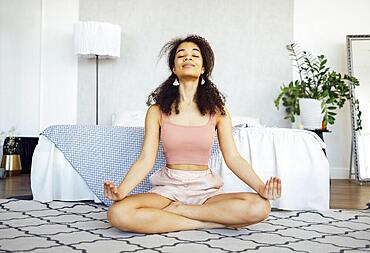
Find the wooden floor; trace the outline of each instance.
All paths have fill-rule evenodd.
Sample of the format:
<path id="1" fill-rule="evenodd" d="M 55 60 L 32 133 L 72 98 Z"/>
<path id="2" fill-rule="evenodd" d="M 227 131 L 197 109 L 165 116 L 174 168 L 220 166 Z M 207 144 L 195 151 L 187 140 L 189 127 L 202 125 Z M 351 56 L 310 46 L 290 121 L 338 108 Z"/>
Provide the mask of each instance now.
<path id="1" fill-rule="evenodd" d="M 367 205 L 366 204 L 370 202 L 370 184 L 360 186 L 354 182 L 356 181 L 350 181 L 346 179 L 331 179 L 330 202 L 330 208 L 337 209 L 366 209 Z M 18 176 L 8 177 L 5 179 L 0 179 L 0 198 L 6 198 L 16 196 L 22 196 L 31 195 L 30 182 L 30 174 L 22 174 Z"/>
<path id="2" fill-rule="evenodd" d="M 331 179 L 330 200 L 330 208 L 335 209 L 363 209 L 368 208 L 367 203 L 370 203 L 370 185 L 369 183 L 362 185 L 356 184 L 355 180 L 341 179 Z"/>
<path id="3" fill-rule="evenodd" d="M 0 179 L 0 199 L 2 199 L 15 196 L 32 195 L 30 184 L 30 174 L 21 174 L 17 176 L 15 176 L 9 177 L 9 176 L 4 179 Z"/>

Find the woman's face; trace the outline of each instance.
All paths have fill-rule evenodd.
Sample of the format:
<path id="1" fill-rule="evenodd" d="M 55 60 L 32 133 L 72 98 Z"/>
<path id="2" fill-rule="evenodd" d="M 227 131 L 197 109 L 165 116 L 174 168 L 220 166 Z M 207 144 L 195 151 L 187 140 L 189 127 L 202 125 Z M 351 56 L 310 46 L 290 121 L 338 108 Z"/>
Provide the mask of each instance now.
<path id="1" fill-rule="evenodd" d="M 186 78 L 199 78 L 200 75 L 204 73 L 203 60 L 200 49 L 195 43 L 191 42 L 184 42 L 179 45 L 176 51 L 175 59 L 174 61 L 175 65 L 173 68 L 173 72 L 177 75 L 179 79 Z"/>

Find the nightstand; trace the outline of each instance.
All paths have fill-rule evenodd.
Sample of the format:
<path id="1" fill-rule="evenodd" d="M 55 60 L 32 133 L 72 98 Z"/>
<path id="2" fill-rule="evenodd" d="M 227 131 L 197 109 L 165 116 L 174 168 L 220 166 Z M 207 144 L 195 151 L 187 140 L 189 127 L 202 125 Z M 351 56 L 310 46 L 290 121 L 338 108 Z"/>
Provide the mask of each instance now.
<path id="1" fill-rule="evenodd" d="M 2 155 L 1 163 L 0 167 L 6 168 L 7 174 L 10 176 L 21 174 L 25 174 L 23 173 L 29 174 L 31 169 L 32 157 L 35 148 L 38 142 L 38 137 L 16 137 L 17 145 L 16 150 L 13 151 L 11 155 L 4 152 L 3 157 Z M 5 139 L 4 144 L 9 140 Z"/>

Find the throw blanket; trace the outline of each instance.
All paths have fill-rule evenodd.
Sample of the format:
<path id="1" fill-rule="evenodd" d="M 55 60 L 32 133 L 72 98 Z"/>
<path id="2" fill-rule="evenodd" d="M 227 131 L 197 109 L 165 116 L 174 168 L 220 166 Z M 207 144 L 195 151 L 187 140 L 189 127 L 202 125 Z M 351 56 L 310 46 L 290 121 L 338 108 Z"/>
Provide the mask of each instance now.
<path id="1" fill-rule="evenodd" d="M 115 182 L 118 186 L 130 168 L 138 158 L 141 150 L 144 138 L 144 127 L 112 127 L 89 125 L 55 125 L 47 128 L 40 134 L 46 137 L 55 144 L 72 166 L 81 176 L 95 195 L 106 205 L 113 203 L 104 197 L 103 186 L 104 181 L 109 180 Z M 147 176 L 130 194 L 135 194 L 149 191 L 151 188 L 149 177 L 166 164 L 162 143 L 160 143 L 156 162 L 152 170 Z M 215 140 L 212 150 L 211 156 L 218 156 L 219 151 L 217 137 L 215 135 Z"/>

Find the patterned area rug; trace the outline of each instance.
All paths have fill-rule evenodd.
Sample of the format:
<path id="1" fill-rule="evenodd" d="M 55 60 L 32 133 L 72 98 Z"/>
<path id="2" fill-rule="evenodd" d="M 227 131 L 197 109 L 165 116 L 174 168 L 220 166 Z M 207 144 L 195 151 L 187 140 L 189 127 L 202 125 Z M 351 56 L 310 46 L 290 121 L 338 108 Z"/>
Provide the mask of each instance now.
<path id="1" fill-rule="evenodd" d="M 261 223 L 237 230 L 231 229 L 205 229 L 148 235 L 122 232 L 111 227 L 106 219 L 107 207 L 90 202 L 62 202 L 56 201 L 45 204 L 30 200 L 0 199 L 0 252 L 127 252 L 168 252 L 172 253 L 181 252 L 191 253 L 204 252 L 272 252 L 276 253 L 283 252 L 370 252 L 370 212 L 366 210 L 355 211 L 333 210 L 327 212 L 305 211 L 273 211 L 268 219 Z"/>

